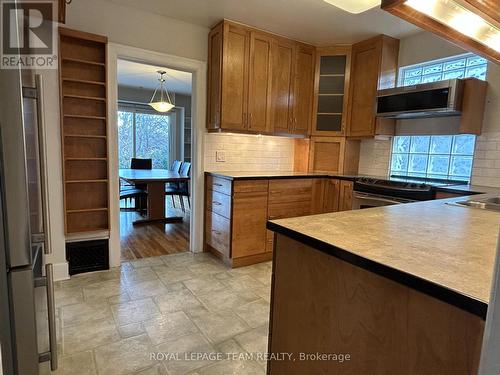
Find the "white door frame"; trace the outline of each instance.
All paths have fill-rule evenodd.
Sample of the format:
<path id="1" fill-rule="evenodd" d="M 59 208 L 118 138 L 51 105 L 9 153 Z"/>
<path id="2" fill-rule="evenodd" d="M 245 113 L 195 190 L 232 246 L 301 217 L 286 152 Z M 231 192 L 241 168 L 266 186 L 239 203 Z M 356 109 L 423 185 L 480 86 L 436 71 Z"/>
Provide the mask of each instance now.
<path id="1" fill-rule="evenodd" d="M 110 252 L 110 267 L 116 267 L 120 265 L 120 219 L 119 196 L 118 157 L 118 140 L 117 115 L 118 106 L 117 59 L 124 59 L 152 65 L 167 67 L 192 73 L 192 130 L 191 207 L 190 252 L 201 252 L 203 247 L 203 224 L 204 158 L 203 137 L 204 133 L 206 110 L 206 82 L 207 66 L 206 62 L 161 53 L 109 42 L 107 51 L 108 61 L 107 68 L 108 92 L 108 165 L 110 196 L 110 238 L 109 242 Z"/>

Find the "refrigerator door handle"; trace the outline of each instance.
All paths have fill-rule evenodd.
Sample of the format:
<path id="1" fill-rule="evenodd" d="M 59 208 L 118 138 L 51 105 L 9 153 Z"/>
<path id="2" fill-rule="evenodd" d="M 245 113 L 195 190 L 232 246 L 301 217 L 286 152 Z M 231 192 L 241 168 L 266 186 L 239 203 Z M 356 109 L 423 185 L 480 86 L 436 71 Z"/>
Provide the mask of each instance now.
<path id="1" fill-rule="evenodd" d="M 52 254 L 50 238 L 50 218 L 48 196 L 47 177 L 46 164 L 47 166 L 46 145 L 47 145 L 46 138 L 46 131 L 44 115 L 44 100 L 43 79 L 41 74 L 35 74 L 35 85 L 37 100 L 37 114 L 38 132 L 40 177 L 41 195 L 44 237 L 43 239 L 44 245 L 44 254 Z"/>
<path id="2" fill-rule="evenodd" d="M 53 371 L 57 370 L 58 366 L 57 338 L 56 327 L 56 317 L 54 289 L 54 285 L 53 264 L 45 264 L 46 276 L 45 278 L 46 282 L 47 297 L 48 313 L 48 321 L 49 343 L 49 352 L 44 353 L 40 354 L 39 359 L 40 362 L 50 361 L 51 369 Z M 39 281 L 40 285 L 42 283 Z"/>

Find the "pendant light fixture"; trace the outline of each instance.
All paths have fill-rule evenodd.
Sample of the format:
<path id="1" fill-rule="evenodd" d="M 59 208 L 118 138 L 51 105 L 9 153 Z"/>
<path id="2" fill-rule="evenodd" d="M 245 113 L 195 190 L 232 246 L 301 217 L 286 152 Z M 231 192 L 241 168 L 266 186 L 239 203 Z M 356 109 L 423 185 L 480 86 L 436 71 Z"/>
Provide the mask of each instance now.
<path id="1" fill-rule="evenodd" d="M 149 104 L 155 110 L 162 113 L 170 111 L 175 106 L 170 98 L 169 94 L 166 88 L 164 75 L 167 73 L 164 71 L 160 70 L 156 72 L 161 76 L 158 79 L 160 83 L 154 92 Z"/>

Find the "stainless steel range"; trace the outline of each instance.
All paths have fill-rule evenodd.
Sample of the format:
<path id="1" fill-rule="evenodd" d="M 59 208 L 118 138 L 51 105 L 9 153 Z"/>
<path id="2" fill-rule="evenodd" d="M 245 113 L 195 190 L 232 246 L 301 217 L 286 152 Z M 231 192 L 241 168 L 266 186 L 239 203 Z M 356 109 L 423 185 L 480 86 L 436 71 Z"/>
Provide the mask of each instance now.
<path id="1" fill-rule="evenodd" d="M 422 179 L 413 177 L 397 176 L 392 176 L 388 178 L 361 177 L 355 180 L 354 184 L 353 203 L 353 209 L 359 209 L 383 206 L 420 201 L 430 200 L 435 198 L 435 187 L 462 184 L 466 182 L 434 179 Z"/>

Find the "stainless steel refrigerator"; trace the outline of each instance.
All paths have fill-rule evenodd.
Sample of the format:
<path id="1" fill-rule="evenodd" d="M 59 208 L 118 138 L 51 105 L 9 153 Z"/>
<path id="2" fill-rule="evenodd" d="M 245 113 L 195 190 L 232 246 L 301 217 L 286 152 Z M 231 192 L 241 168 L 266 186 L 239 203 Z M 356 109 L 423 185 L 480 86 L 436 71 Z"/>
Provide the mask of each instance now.
<path id="1" fill-rule="evenodd" d="M 38 375 L 40 361 L 51 361 L 52 370 L 57 367 L 57 345 L 52 264 L 44 264 L 44 254 L 50 254 L 49 224 L 46 185 L 45 156 L 45 136 L 43 116 L 43 86 L 42 77 L 28 70 L 0 69 L 0 286 L 0 328 L 1 364 L 4 375 Z"/>

